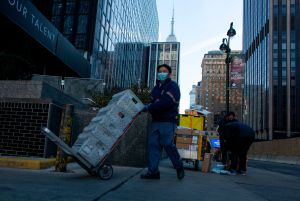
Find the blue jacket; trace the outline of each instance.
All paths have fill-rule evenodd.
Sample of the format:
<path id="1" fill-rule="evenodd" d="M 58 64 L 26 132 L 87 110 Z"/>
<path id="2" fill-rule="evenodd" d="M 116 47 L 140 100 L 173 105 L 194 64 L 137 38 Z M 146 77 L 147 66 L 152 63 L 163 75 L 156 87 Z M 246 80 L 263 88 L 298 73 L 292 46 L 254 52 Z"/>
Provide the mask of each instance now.
<path id="1" fill-rule="evenodd" d="M 178 115 L 178 110 L 180 98 L 180 91 L 179 87 L 176 82 L 172 81 L 169 77 L 162 83 L 159 81 L 156 82 L 156 86 L 153 89 L 151 93 L 151 103 L 148 108 L 148 109 L 152 116 L 153 120 L 153 121 L 162 122 L 170 122 L 177 123 Z"/>

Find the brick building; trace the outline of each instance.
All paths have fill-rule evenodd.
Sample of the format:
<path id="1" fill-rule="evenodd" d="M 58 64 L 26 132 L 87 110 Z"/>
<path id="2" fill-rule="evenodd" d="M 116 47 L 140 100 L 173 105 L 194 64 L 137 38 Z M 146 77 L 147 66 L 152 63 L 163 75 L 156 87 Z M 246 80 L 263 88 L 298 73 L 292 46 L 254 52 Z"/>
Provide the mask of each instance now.
<path id="1" fill-rule="evenodd" d="M 226 55 L 219 51 L 210 51 L 204 55 L 201 66 L 202 68 L 202 77 L 201 88 L 200 103 L 205 109 L 215 114 L 210 116 L 207 119 L 207 128 L 210 129 L 216 128 L 219 119 L 225 114 L 226 100 L 226 65 L 225 61 Z M 243 100 L 242 91 L 242 84 L 240 83 L 236 86 L 231 78 L 230 84 L 229 101 L 230 110 L 236 113 L 238 119 L 242 119 L 242 98 Z M 241 51 L 232 51 L 231 53 L 232 57 L 242 58 Z"/>

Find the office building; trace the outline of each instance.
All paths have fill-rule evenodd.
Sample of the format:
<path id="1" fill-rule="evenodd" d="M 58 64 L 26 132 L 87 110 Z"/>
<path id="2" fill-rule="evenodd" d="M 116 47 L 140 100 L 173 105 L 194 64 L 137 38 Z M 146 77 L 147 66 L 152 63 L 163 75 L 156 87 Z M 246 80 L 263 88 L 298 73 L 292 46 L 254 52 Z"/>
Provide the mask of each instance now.
<path id="1" fill-rule="evenodd" d="M 300 135 L 300 89 L 297 85 L 300 79 L 300 48 L 299 44 L 300 38 L 300 29 L 299 25 L 300 19 L 300 2 L 297 0 L 279 0 L 257 1 L 244 0 L 244 31 L 243 42 L 243 50 L 245 54 L 245 87 L 244 96 L 245 100 L 244 109 L 245 122 L 255 129 L 258 139 L 265 139 L 282 138 Z"/>
<path id="2" fill-rule="evenodd" d="M 148 55 L 147 57 L 149 43 L 158 41 L 158 17 L 156 4 L 155 0 L 128 1 L 112 0 L 50 0 L 44 1 L 34 0 L 28 1 L 6 0 L 1 2 L 1 11 L 8 16 L 9 19 L 14 21 L 14 14 L 11 12 L 17 13 L 19 19 L 17 25 L 27 16 L 25 27 L 27 29 L 29 25 L 33 28 L 25 30 L 32 36 L 31 30 L 35 29 L 38 34 L 43 35 L 44 33 L 46 39 L 53 38 L 52 43 L 45 48 L 55 53 L 58 52 L 65 61 L 71 65 L 76 67 L 77 71 L 87 68 L 84 73 L 79 73 L 81 77 L 86 77 L 103 80 L 107 87 L 120 87 L 125 88 L 137 83 L 142 82 L 146 83 L 147 63 Z M 51 64 L 52 68 L 50 67 L 43 71 L 35 72 L 41 74 L 52 74 L 54 68 L 60 70 L 64 68 L 55 64 Z M 72 50 L 59 47 L 65 43 L 73 47 Z M 77 60 L 82 58 L 86 63 L 87 67 Z M 76 76 L 76 74 L 61 74 L 64 76 Z M 37 36 L 33 36 L 33 40 L 36 40 Z M 76 56 L 72 56 L 76 50 Z M 49 59 L 51 62 L 55 59 Z M 9 30 L 6 35 L 10 34 Z M 55 44 L 59 44 L 58 48 Z"/>
<path id="3" fill-rule="evenodd" d="M 204 55 L 201 66 L 202 68 L 202 78 L 201 87 L 200 104 L 207 110 L 213 113 L 213 115 L 209 116 L 207 120 L 208 125 L 206 126 L 209 128 L 216 128 L 218 124 L 218 121 L 222 118 L 226 111 L 226 64 L 225 62 L 226 54 L 224 54 L 220 51 L 210 51 Z M 233 60 L 230 66 L 230 78 L 229 101 L 229 110 L 235 112 L 238 119 L 242 119 L 242 84 L 243 80 L 241 80 L 242 76 L 242 72 L 243 64 L 242 60 L 243 56 L 240 51 L 231 51 L 232 60 Z M 237 77 L 236 75 L 240 75 Z"/>
<path id="4" fill-rule="evenodd" d="M 201 81 L 196 84 L 198 85 L 194 85 L 193 84 L 192 89 L 189 94 L 190 96 L 190 109 L 196 106 L 196 105 L 200 105 L 201 89 Z"/>

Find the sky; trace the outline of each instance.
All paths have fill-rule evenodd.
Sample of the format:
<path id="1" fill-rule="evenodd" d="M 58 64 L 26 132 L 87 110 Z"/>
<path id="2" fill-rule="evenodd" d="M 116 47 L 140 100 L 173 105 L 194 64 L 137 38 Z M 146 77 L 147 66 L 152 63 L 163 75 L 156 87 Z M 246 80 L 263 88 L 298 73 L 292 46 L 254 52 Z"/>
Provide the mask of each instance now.
<path id="1" fill-rule="evenodd" d="M 180 55 L 180 68 L 179 83 L 181 92 L 180 113 L 184 113 L 184 110 L 189 108 L 190 104 L 190 98 L 189 94 L 192 89 L 192 85 L 196 85 L 202 79 L 201 64 L 204 54 L 212 50 L 218 50 L 223 38 L 227 38 L 227 31 L 230 27 L 230 23 L 233 22 L 233 26 L 237 33 L 230 41 L 230 48 L 233 50 L 242 50 L 242 35 L 243 13 L 243 0 L 156 0 L 159 20 L 159 41 L 164 43 L 171 31 L 171 23 L 173 4 L 174 1 L 174 11 L 175 16 L 174 31 L 176 37 L 181 46 Z"/>

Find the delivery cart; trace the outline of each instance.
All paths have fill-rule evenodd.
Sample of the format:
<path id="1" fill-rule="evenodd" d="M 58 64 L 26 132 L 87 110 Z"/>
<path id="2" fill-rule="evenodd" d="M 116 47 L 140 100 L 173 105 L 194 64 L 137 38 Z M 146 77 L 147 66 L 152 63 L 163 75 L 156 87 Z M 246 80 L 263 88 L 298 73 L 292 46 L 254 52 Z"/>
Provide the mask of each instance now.
<path id="1" fill-rule="evenodd" d="M 175 133 L 175 138 L 176 146 L 181 157 L 184 162 L 193 164 L 195 170 L 198 170 L 199 166 L 199 161 L 203 161 L 205 153 L 209 153 L 210 151 L 210 146 L 208 138 L 205 134 L 205 131 L 202 131 L 190 129 L 177 129 Z"/>
<path id="2" fill-rule="evenodd" d="M 83 157 L 65 143 L 57 136 L 51 131 L 48 128 L 44 127 L 43 129 L 42 127 L 42 132 L 52 141 L 59 147 L 64 151 L 64 153 L 74 158 L 77 163 L 86 170 L 89 174 L 93 176 L 96 175 L 100 178 L 104 180 L 106 180 L 110 179 L 113 175 L 113 169 L 111 165 L 109 164 L 104 164 L 105 158 L 102 159 L 96 167 L 95 165 L 95 167 L 91 164 Z"/>
<path id="3" fill-rule="evenodd" d="M 48 128 L 42 128 L 42 132 L 68 155 L 74 158 L 76 162 L 92 176 L 97 176 L 104 180 L 110 179 L 113 175 L 113 168 L 110 164 L 106 163 L 106 159 L 129 129 L 139 115 L 144 106 L 144 105 L 135 95 L 131 90 L 126 90 L 115 95 L 106 107 L 100 109 L 98 113 L 84 129 L 75 142 L 72 147 L 68 145 Z"/>

